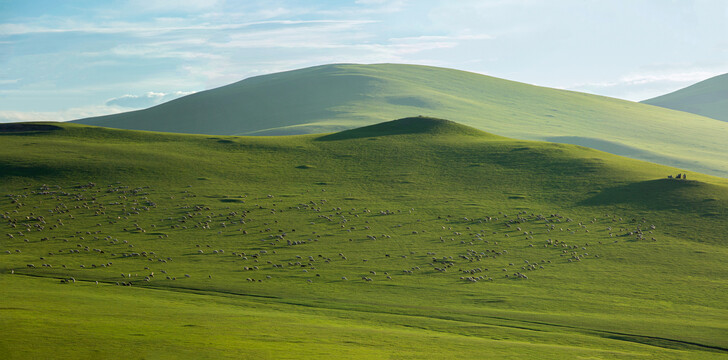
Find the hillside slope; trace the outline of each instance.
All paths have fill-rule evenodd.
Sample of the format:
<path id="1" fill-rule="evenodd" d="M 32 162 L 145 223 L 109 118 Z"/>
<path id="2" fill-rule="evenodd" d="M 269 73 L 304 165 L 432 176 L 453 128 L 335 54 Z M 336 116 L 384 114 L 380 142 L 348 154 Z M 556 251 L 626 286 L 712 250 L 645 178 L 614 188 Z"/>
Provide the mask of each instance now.
<path id="1" fill-rule="evenodd" d="M 219 88 L 194 94 L 143 110 L 76 121 L 80 123 L 116 128 L 202 134 L 279 135 L 333 132 L 402 117 L 423 115 L 453 119 L 463 124 L 496 134 L 514 138 L 578 144 L 621 155 L 728 178 L 728 160 L 724 157 L 728 150 L 728 124 L 698 116 L 621 100 L 568 91 L 539 87 L 457 70 L 424 66 L 391 64 L 363 65 L 340 64 L 320 66 L 251 78 Z"/>
<path id="2" fill-rule="evenodd" d="M 650 99 L 642 101 L 643 103 L 662 107 L 691 113 L 719 120 L 728 122 L 728 74 L 723 74 L 697 83 L 688 87 L 660 96 Z"/>
<path id="3" fill-rule="evenodd" d="M 508 139 L 446 120 L 414 117 L 329 134 L 274 137 L 203 136 L 120 130 L 72 124 L 14 124 L 0 126 L 0 212 L 6 232 L 0 245 L 0 286 L 3 292 L 0 350 L 8 358 L 342 358 L 431 358 L 433 353 L 454 354 L 458 358 L 720 358 L 728 354 L 728 248 L 724 234 L 728 232 L 728 180 L 616 156 L 580 146 Z M 667 178 L 685 172 L 688 179 Z M 81 337 L 83 344 L 67 346 Z"/>

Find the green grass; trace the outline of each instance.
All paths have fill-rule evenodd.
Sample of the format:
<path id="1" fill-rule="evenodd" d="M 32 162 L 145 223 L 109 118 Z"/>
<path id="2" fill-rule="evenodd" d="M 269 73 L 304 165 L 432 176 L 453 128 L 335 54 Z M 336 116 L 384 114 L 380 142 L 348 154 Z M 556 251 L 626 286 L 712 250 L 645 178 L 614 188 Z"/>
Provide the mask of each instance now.
<path id="1" fill-rule="evenodd" d="M 58 130 L 0 133 L 0 211 L 6 231 L 0 241 L 0 284 L 4 304 L 0 307 L 0 352 L 7 358 L 433 358 L 725 358 L 728 353 L 728 273 L 725 235 L 728 231 L 728 180 L 687 171 L 688 181 L 665 178 L 685 171 L 623 158 L 582 147 L 502 138 L 441 119 L 411 118 L 335 134 L 286 137 L 246 137 L 161 134 L 60 124 Z M 627 234 L 640 228 L 645 238 Z M 483 276 L 476 283 L 461 278 Z M 73 276 L 75 283 L 60 284 Z"/>
<path id="2" fill-rule="evenodd" d="M 696 114 L 723 121 L 728 121 L 728 74 L 723 74 L 697 83 L 688 87 L 667 94 L 643 101 L 643 103 L 662 107 Z"/>
<path id="3" fill-rule="evenodd" d="M 620 155 L 728 178 L 728 162 L 724 156 L 728 151 L 728 124 L 699 116 L 633 102 L 575 92 L 539 87 L 457 70 L 424 66 L 393 64 L 360 65 L 339 64 L 320 66 L 251 78 L 223 87 L 191 95 L 145 110 L 79 120 L 86 124 L 117 128 L 202 134 L 283 135 L 334 132 L 378 123 L 392 119 L 421 115 L 445 118 L 494 134 L 520 139 L 541 140 L 582 145 Z"/>

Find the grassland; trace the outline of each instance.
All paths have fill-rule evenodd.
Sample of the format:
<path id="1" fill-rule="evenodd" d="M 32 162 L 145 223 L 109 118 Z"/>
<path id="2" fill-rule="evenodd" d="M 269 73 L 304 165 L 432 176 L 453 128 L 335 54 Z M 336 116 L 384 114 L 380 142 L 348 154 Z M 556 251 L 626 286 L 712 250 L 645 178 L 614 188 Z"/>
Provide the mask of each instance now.
<path id="1" fill-rule="evenodd" d="M 728 354 L 728 269 L 725 265 L 728 222 L 728 180 L 624 158 L 577 146 L 508 139 L 444 120 L 413 118 L 332 134 L 283 137 L 249 137 L 182 135 L 106 129 L 70 124 L 47 124 L 58 128 L 18 128 L 0 133 L 0 208 L 6 233 L 0 243 L 0 287 L 4 292 L 0 313 L 0 352 L 7 358 L 435 358 L 725 358 Z M 666 179 L 687 172 L 688 180 Z"/>
<path id="2" fill-rule="evenodd" d="M 704 116 L 723 121 L 728 121 L 728 74 L 718 75 L 690 86 L 664 95 L 643 101 L 642 103 L 688 112 Z"/>
<path id="3" fill-rule="evenodd" d="M 724 156 L 728 151 L 728 123 L 669 109 L 594 95 L 535 86 L 457 70 L 424 66 L 392 64 L 362 65 L 340 64 L 321 66 L 251 78 L 230 85 L 184 97 L 149 109 L 82 120 L 79 123 L 116 128 L 201 134 L 256 135 L 284 135 L 334 132 L 406 117 L 421 115 L 445 118 L 492 133 L 513 138 L 577 144 L 624 156 L 728 178 L 728 162 Z"/>

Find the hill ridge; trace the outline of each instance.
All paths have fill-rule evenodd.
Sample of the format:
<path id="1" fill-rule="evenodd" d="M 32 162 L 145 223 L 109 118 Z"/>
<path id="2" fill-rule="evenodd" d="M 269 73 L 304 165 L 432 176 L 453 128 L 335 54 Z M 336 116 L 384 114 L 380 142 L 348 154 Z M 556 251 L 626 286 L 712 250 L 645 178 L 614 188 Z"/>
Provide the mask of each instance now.
<path id="1" fill-rule="evenodd" d="M 328 133 L 374 124 L 386 119 L 402 118 L 420 114 L 441 118 L 456 118 L 460 123 L 501 136 L 531 140 L 545 140 L 558 137 L 568 142 L 571 137 L 596 138 L 638 150 L 622 154 L 642 160 L 658 160 L 667 165 L 687 166 L 691 170 L 728 177 L 728 164 L 723 157 L 728 151 L 728 124 L 681 112 L 627 101 L 570 91 L 545 88 L 464 71 L 420 65 L 386 64 L 365 65 L 349 64 L 319 66 L 254 77 L 215 89 L 201 92 L 144 110 L 76 121 L 92 125 L 142 130 L 223 135 L 282 135 Z M 655 154 L 663 156 L 646 158 L 644 154 Z M 599 148 L 595 148 L 609 152 L 611 147 Z"/>

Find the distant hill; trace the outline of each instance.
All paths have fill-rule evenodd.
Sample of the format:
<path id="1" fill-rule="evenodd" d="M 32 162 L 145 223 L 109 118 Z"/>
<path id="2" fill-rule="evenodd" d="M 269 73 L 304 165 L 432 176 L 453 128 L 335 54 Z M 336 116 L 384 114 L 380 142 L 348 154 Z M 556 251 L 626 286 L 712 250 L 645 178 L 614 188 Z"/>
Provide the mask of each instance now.
<path id="1" fill-rule="evenodd" d="M 370 65 L 337 64 L 320 66 L 250 78 L 230 85 L 190 95 L 144 110 L 79 120 L 79 123 L 117 128 L 171 132 L 228 135 L 280 135 L 333 132 L 377 123 L 388 119 L 422 115 L 453 119 L 463 124 L 503 136 L 525 139 L 579 144 L 630 157 L 720 176 L 728 177 L 728 162 L 724 159 L 728 150 L 728 124 L 698 116 L 621 100 L 575 92 L 540 87 L 457 70 L 415 65 L 384 64 Z"/>
<path id="2" fill-rule="evenodd" d="M 728 121 L 728 74 L 723 74 L 697 83 L 688 87 L 657 97 L 643 101 L 642 103 L 683 111 L 700 115 L 723 121 Z"/>

